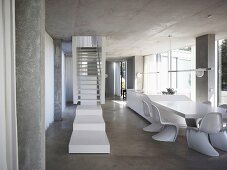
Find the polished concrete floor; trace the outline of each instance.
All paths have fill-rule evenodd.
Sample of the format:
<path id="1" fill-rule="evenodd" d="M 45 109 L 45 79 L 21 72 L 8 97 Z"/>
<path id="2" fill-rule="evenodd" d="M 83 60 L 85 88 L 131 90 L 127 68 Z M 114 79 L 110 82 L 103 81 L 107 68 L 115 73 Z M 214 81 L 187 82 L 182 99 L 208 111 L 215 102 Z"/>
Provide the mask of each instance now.
<path id="1" fill-rule="evenodd" d="M 145 132 L 141 129 L 149 124 L 144 119 L 128 108 L 126 106 L 124 102 L 116 100 L 107 100 L 106 104 L 102 106 L 103 110 L 103 114 L 106 124 L 106 129 L 111 148 L 111 154 L 68 154 L 68 145 L 72 130 L 72 126 L 75 115 L 75 105 L 68 106 L 65 112 L 63 121 L 59 122 L 55 122 L 50 126 L 46 132 L 46 169 L 49 170 L 160 170 L 164 169 L 171 170 L 182 170 L 186 169 L 190 170 L 201 169 L 209 169 L 216 170 L 220 169 L 227 170 L 227 153 L 221 152 L 219 157 L 208 157 L 187 148 L 185 136 L 178 136 L 176 143 L 159 142 L 152 140 L 152 133 Z"/>

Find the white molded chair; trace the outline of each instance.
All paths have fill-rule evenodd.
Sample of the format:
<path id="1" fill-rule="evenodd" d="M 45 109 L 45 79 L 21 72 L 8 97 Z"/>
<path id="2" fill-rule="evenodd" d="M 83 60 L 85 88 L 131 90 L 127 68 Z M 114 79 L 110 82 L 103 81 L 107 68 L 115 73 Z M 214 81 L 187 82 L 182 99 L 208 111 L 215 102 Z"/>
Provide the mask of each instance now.
<path id="1" fill-rule="evenodd" d="M 144 115 L 148 117 L 149 116 L 151 120 L 152 123 L 148 126 L 142 129 L 145 131 L 148 132 L 160 132 L 163 127 L 164 126 L 159 123 L 155 123 L 157 122 L 153 121 L 153 115 L 148 102 L 144 100 L 142 101 L 143 103 L 143 109 Z"/>
<path id="2" fill-rule="evenodd" d="M 203 154 L 210 156 L 219 156 L 219 154 L 213 147 L 209 141 L 209 135 L 211 135 L 219 133 L 222 128 L 222 115 L 219 113 L 209 113 L 203 117 L 200 124 L 199 128 L 193 127 L 188 127 L 187 130 L 187 134 L 186 132 L 188 147 L 197 151 Z"/>
<path id="3" fill-rule="evenodd" d="M 221 105 L 217 106 L 221 108 L 227 109 L 227 104 L 223 104 Z"/>
<path id="4" fill-rule="evenodd" d="M 213 134 L 209 134 L 211 144 L 216 148 L 221 150 L 227 152 L 227 128 L 226 126 L 222 126 L 222 128 L 220 132 Z M 225 103 L 224 105 L 220 105 L 219 107 L 227 109 L 227 105 Z M 226 123 L 224 124 L 227 125 L 225 124 L 227 123 L 222 121 L 222 124 Z"/>
<path id="5" fill-rule="evenodd" d="M 209 101 L 205 101 L 202 103 L 210 105 L 213 104 Z"/>
<path id="6" fill-rule="evenodd" d="M 151 109 L 146 101 L 143 101 L 144 105 L 149 109 L 150 113 L 152 112 L 153 114 L 153 118 L 154 122 L 151 124 L 154 124 L 154 126 L 159 128 L 158 131 L 161 131 L 155 135 L 152 136 L 153 139 L 158 141 L 173 142 L 176 140 L 178 134 L 179 128 L 176 124 L 165 121 L 164 122 L 161 118 L 159 109 L 154 105 L 151 103 L 150 102 L 151 107 Z"/>

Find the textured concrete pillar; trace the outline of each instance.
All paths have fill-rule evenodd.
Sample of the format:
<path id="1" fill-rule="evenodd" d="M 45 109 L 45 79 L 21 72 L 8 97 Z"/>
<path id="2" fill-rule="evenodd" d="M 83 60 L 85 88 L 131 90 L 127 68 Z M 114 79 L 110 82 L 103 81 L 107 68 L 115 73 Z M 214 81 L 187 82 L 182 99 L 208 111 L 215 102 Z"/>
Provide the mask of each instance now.
<path id="1" fill-rule="evenodd" d="M 34 169 L 35 170 L 40 170 L 45 169 L 45 133 L 44 110 L 44 71 L 45 67 L 44 62 L 44 40 L 45 22 L 44 17 L 45 15 L 44 0 L 15 0 L 16 38 L 16 93 L 18 137 L 19 169 L 28 170 Z"/>
<path id="2" fill-rule="evenodd" d="M 55 121 L 59 121 L 62 120 L 62 44 L 61 40 L 55 39 L 54 42 L 54 119 Z"/>
<path id="3" fill-rule="evenodd" d="M 196 101 L 202 102 L 205 101 L 210 100 L 213 104 L 215 100 L 214 92 L 215 90 L 215 70 L 214 72 L 215 64 L 215 36 L 214 34 L 210 34 L 208 35 L 204 35 L 196 38 L 196 68 L 209 68 L 209 67 L 213 69 L 212 71 L 205 72 L 204 76 L 202 77 L 196 77 Z"/>

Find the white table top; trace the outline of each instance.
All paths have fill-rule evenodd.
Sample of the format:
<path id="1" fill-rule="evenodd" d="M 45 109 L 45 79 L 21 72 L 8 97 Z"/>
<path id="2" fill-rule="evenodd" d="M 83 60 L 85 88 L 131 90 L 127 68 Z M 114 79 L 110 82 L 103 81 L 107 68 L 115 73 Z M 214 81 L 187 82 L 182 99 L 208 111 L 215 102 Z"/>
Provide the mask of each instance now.
<path id="1" fill-rule="evenodd" d="M 153 101 L 155 100 L 151 101 L 158 106 L 163 108 L 164 109 L 169 109 L 178 115 L 185 118 L 201 118 L 206 114 L 212 112 L 217 112 L 222 113 L 223 117 L 223 119 L 227 120 L 227 114 L 226 109 L 221 108 L 217 107 L 212 107 L 211 105 L 202 103 L 198 103 L 191 101 Z"/>

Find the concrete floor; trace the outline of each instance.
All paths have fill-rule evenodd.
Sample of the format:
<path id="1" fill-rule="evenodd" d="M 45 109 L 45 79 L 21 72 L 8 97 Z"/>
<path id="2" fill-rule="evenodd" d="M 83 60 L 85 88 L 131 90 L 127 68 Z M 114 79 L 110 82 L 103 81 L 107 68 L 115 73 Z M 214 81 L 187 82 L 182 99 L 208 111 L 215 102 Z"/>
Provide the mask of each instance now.
<path id="1" fill-rule="evenodd" d="M 75 114 L 75 106 L 68 106 L 64 114 L 64 118 L 62 122 L 55 122 L 50 126 L 46 132 L 46 170 L 53 170 L 113 170 L 160 170 L 164 169 L 173 170 L 179 169 L 180 170 L 188 169 L 192 170 L 199 169 L 216 169 L 214 170 L 223 169 L 227 169 L 227 153 L 219 151 L 220 155 L 219 157 L 208 157 L 187 148 L 185 136 L 178 136 L 176 143 L 159 142 L 152 140 L 152 133 L 145 132 L 141 129 L 149 124 L 144 119 L 128 108 L 120 101 L 107 100 L 105 105 L 102 106 L 104 118 L 106 123 L 106 129 L 111 148 L 111 154 L 68 154 L 68 145 L 72 130 L 72 125 Z"/>

